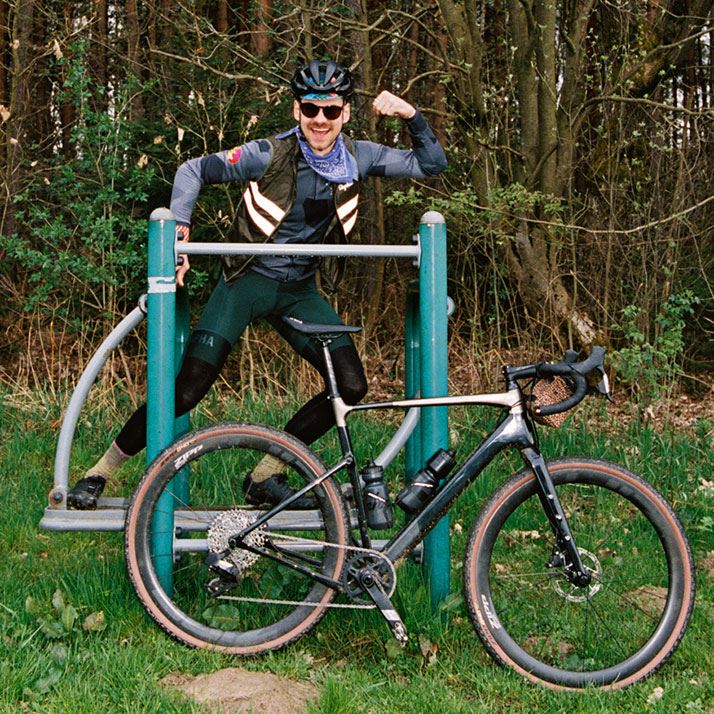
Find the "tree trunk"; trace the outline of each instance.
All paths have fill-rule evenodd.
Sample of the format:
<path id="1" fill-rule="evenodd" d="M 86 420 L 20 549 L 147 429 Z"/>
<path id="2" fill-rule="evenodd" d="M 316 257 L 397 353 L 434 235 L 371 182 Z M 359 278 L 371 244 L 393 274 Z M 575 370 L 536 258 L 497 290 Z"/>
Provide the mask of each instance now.
<path id="1" fill-rule="evenodd" d="M 272 10 L 272 0 L 257 0 L 255 7 L 255 16 L 253 33 L 252 37 L 254 50 L 257 55 L 262 56 L 267 55 L 271 50 L 272 45 L 270 35 L 270 22 Z"/>
<path id="2" fill-rule="evenodd" d="M 23 172 L 21 162 L 25 147 L 30 116 L 31 77 L 32 65 L 31 42 L 35 11 L 35 0 L 17 0 L 12 20 L 11 40 L 12 58 L 7 128 L 5 168 L 5 190 L 7 210 L 5 214 L 2 228 L 5 235 L 10 235 L 16 232 L 16 223 L 11 200 L 22 190 L 23 180 Z"/>
<path id="3" fill-rule="evenodd" d="M 371 289 L 369 293 L 367 314 L 364 329 L 365 340 L 368 338 L 381 313 L 381 309 L 384 279 L 385 261 L 381 257 L 372 260 L 371 281 Z M 370 32 L 365 29 L 362 33 L 361 41 L 363 64 L 363 82 L 369 104 L 376 93 L 374 77 L 374 66 Z M 384 211 L 384 198 L 382 182 L 379 177 L 375 177 L 372 182 L 374 209 L 374 226 L 373 243 L 385 244 Z M 374 141 L 377 136 L 377 117 L 371 109 L 367 111 L 369 138 Z M 369 12 L 367 0 L 360 0 L 360 21 L 363 27 L 369 27 Z"/>
<path id="4" fill-rule="evenodd" d="M 127 0 L 125 7 L 126 15 L 126 33 L 128 68 L 128 74 L 134 77 L 136 82 L 131 101 L 130 120 L 134 121 L 143 119 L 144 113 L 143 101 L 141 87 L 143 73 L 141 63 L 140 40 L 140 25 L 137 4 L 137 0 Z"/>
<path id="5" fill-rule="evenodd" d="M 486 204 L 490 186 L 493 187 L 493 166 L 488 153 L 488 121 L 483 92 L 482 66 L 484 49 L 483 41 L 474 3 L 457 4 L 452 0 L 436 0 L 446 28 L 452 50 L 456 55 L 453 63 L 463 68 L 454 76 L 453 89 L 450 99 L 457 107 L 458 121 L 463 127 L 461 135 L 468 153 L 472 160 L 471 177 L 472 185 L 477 196 L 482 205 Z"/>
<path id="6" fill-rule="evenodd" d="M 229 14 L 229 5 L 228 0 L 218 0 L 216 9 L 215 22 L 216 30 L 221 33 L 226 33 L 229 28 L 228 16 Z"/>
<path id="7" fill-rule="evenodd" d="M 8 92 L 8 70 L 9 64 L 8 21 L 8 6 L 6 0 L 0 0 L 0 105 L 6 106 L 8 102 L 7 94 Z M 0 134 L 4 138 L 4 130 Z"/>
<path id="8" fill-rule="evenodd" d="M 108 29 L 107 0 L 93 0 L 93 19 L 91 39 L 90 64 L 98 86 L 106 90 L 99 94 L 99 104 L 98 109 L 105 110 L 107 106 L 108 84 L 108 52 L 109 40 Z"/>

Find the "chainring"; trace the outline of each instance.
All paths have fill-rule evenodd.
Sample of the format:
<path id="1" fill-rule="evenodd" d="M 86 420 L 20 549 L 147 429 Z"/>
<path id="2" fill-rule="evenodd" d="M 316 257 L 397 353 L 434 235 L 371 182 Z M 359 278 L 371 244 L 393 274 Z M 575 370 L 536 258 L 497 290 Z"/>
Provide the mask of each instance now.
<path id="1" fill-rule="evenodd" d="M 345 594 L 355 603 L 369 605 L 374 605 L 373 601 L 365 592 L 360 582 L 360 575 L 366 567 L 380 585 L 387 598 L 391 598 L 396 588 L 397 581 L 396 572 L 393 564 L 388 558 L 377 551 L 365 551 L 359 553 L 348 560 L 343 569 L 341 580 Z"/>
<path id="2" fill-rule="evenodd" d="M 228 541 L 233 536 L 242 531 L 256 521 L 260 514 L 250 511 L 236 509 L 223 512 L 216 516 L 207 531 L 208 551 L 214 553 L 229 551 L 224 557 L 242 572 L 258 560 L 259 555 L 243 548 L 230 548 Z M 243 543 L 254 548 L 260 548 L 264 545 L 267 538 L 267 529 L 265 523 L 246 536 Z"/>

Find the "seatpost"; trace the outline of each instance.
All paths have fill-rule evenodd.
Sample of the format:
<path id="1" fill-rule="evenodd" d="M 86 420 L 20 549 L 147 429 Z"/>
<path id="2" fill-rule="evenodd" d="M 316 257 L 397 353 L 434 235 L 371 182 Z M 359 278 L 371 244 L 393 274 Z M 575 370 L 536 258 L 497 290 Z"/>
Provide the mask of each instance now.
<path id="1" fill-rule="evenodd" d="M 340 397 L 334 367 L 329 349 L 332 339 L 326 338 L 322 338 L 320 341 L 322 346 L 323 356 L 327 372 L 327 385 L 329 397 L 332 399 Z"/>

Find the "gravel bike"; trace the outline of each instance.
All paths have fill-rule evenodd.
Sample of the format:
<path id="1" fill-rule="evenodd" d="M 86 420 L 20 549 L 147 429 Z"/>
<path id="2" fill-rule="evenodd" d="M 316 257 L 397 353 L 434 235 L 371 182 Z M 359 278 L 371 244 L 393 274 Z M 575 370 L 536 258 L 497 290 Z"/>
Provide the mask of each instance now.
<path id="1" fill-rule="evenodd" d="M 508 447 L 518 449 L 526 465 L 490 495 L 471 528 L 463 560 L 463 589 L 473 627 L 492 657 L 530 680 L 554 688 L 625 687 L 655 672 L 675 650 L 687 627 L 694 600 L 694 566 L 686 535 L 675 513 L 662 496 L 641 477 L 616 464 L 587 457 L 545 459 L 540 453 L 533 421 L 561 415 L 582 401 L 594 376 L 600 392 L 609 396 L 602 347 L 580 362 L 571 350 L 560 362 L 504 367 L 505 392 L 478 395 L 409 399 L 349 406 L 340 398 L 328 349 L 332 339 L 358 327 L 323 325 L 291 320 L 291 324 L 322 344 L 342 457 L 329 468 L 304 444 L 274 427 L 248 423 L 221 423 L 185 434 L 160 454 L 149 467 L 132 497 L 126 520 L 126 557 L 129 574 L 140 601 L 159 626 L 183 644 L 247 656 L 286 646 L 309 631 L 330 608 L 378 608 L 401 644 L 407 642 L 407 631 L 391 600 L 397 585 L 396 569 L 497 454 Z M 503 418 L 457 469 L 453 452 L 440 449 L 395 500 L 411 517 L 379 546 L 370 532 L 392 527 L 391 501 L 377 464 L 358 469 L 347 420 L 350 413 L 376 409 L 403 409 L 470 404 L 500 408 Z M 279 460 L 296 494 L 268 510 L 245 505 L 242 480 L 267 454 Z M 163 587 L 152 552 L 169 503 L 173 587 Z M 188 465 L 191 471 L 190 500 L 177 494 L 174 478 Z M 309 511 L 290 510 L 295 499 L 312 492 L 317 506 Z M 348 475 L 352 496 L 349 501 L 334 476 L 343 471 Z"/>

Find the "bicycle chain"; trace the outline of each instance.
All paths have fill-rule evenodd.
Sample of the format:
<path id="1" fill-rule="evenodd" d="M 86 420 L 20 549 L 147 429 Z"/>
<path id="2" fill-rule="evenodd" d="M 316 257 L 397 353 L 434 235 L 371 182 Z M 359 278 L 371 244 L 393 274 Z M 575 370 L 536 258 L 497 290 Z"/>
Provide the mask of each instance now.
<path id="1" fill-rule="evenodd" d="M 288 605 L 312 607 L 322 607 L 340 609 L 376 609 L 376 604 L 332 603 L 327 603 L 270 599 L 254 598 L 226 595 L 221 595 L 216 599 L 267 604 Z M 339 549 L 365 553 L 386 562 L 391 572 L 396 589 L 396 571 L 392 562 L 382 552 L 369 548 L 345 545 L 329 542 L 312 540 L 284 534 L 284 533 L 277 534 L 267 531 L 263 534 L 267 537 L 277 535 L 281 539 L 322 546 L 326 545 Z"/>

